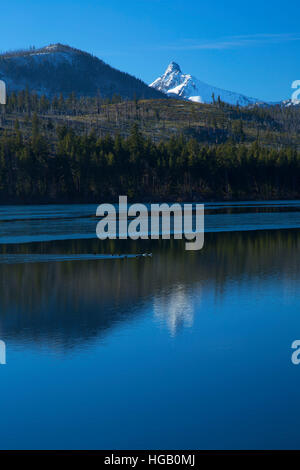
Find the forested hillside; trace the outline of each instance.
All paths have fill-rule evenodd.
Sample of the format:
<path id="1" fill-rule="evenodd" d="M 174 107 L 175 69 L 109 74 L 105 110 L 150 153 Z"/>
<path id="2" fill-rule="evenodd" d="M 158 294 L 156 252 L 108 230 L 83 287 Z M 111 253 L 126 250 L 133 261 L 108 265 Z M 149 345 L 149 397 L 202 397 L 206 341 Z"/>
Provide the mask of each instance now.
<path id="1" fill-rule="evenodd" d="M 50 99 L 24 91 L 9 96 L 7 106 L 2 109 L 0 133 L 0 202 L 97 202 L 117 200 L 119 194 L 126 194 L 133 200 L 198 200 L 300 198 L 300 111 L 298 107 L 242 108 L 226 105 L 220 101 L 213 105 L 204 105 L 173 100 L 143 100 L 123 101 L 118 95 L 109 100 L 100 97 L 78 98 L 73 94 L 64 100 L 63 95 Z"/>
<path id="2" fill-rule="evenodd" d="M 27 87 L 39 95 L 45 94 L 49 98 L 60 92 L 66 97 L 70 92 L 75 92 L 80 96 L 96 96 L 101 92 L 102 97 L 111 97 L 117 92 L 124 98 L 131 99 L 135 97 L 142 98 L 163 98 L 164 94 L 151 88 L 141 80 L 127 73 L 119 71 L 93 55 L 66 45 L 58 44 L 53 44 L 40 49 L 32 48 L 28 50 L 22 50 L 4 53 L 0 55 L 0 78 L 6 82 L 10 91 L 19 91 Z"/>
<path id="3" fill-rule="evenodd" d="M 31 121 L 34 111 L 38 114 L 41 124 L 50 139 L 55 138 L 55 126 L 65 124 L 79 134 L 86 134 L 93 130 L 102 138 L 105 134 L 128 136 L 133 124 L 137 123 L 141 132 L 152 140 L 157 141 L 168 139 L 172 136 L 180 134 L 195 138 L 198 142 L 215 144 L 224 143 L 230 140 L 236 143 L 249 143 L 258 142 L 263 145 L 270 146 L 277 149 L 288 146 L 299 148 L 300 142 L 300 106 L 286 107 L 280 105 L 264 107 L 257 106 L 251 107 L 242 107 L 228 105 L 219 100 L 211 105 L 169 99 L 157 100 L 124 100 L 120 95 L 115 94 L 110 98 L 104 98 L 100 93 L 94 97 L 79 97 L 74 93 L 69 94 L 65 99 L 62 93 L 51 98 L 33 93 L 27 89 L 9 95 L 7 105 L 2 111 L 2 127 L 9 131 L 13 130 L 15 119 L 19 120 L 20 127 L 24 133 L 30 135 L 31 131 Z"/>

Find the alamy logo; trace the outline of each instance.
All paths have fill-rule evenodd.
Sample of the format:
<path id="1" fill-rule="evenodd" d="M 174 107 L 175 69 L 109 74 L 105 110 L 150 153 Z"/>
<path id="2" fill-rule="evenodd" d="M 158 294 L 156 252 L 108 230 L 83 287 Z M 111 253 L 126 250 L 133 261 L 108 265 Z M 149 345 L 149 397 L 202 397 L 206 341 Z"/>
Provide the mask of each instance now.
<path id="1" fill-rule="evenodd" d="M 6 85 L 4 81 L 0 80 L 0 104 L 5 105 L 6 103 Z"/>
<path id="2" fill-rule="evenodd" d="M 6 363 L 6 345 L 4 341 L 0 340 L 0 365 L 5 365 Z"/>
<path id="3" fill-rule="evenodd" d="M 196 204 L 194 209 L 192 204 L 182 204 L 177 203 L 170 205 L 165 203 L 161 204 L 152 204 L 148 206 L 138 203 L 127 206 L 127 196 L 119 196 L 119 206 L 118 208 L 111 204 L 102 204 L 98 206 L 96 216 L 103 218 L 98 222 L 96 231 L 98 239 L 125 239 L 130 238 L 134 240 L 141 239 L 170 239 L 172 235 L 176 239 L 182 239 L 183 235 L 187 241 L 185 244 L 185 250 L 198 250 L 202 249 L 204 242 L 204 204 Z"/>
<path id="4" fill-rule="evenodd" d="M 296 89 L 293 93 L 291 99 L 292 103 L 295 104 L 300 104 L 300 80 L 294 80 L 291 87 L 292 89 Z"/>
<path id="5" fill-rule="evenodd" d="M 292 353 L 291 360 L 294 365 L 299 365 L 300 361 L 300 340 L 294 340 L 291 346 L 292 349 L 294 349 L 294 352 Z"/>

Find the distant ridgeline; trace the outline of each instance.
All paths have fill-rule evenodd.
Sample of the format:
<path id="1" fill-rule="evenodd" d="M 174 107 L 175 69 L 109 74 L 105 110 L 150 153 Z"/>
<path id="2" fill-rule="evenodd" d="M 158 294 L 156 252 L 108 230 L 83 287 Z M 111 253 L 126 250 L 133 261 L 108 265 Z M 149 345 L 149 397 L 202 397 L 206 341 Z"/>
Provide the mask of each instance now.
<path id="1" fill-rule="evenodd" d="M 68 46 L 59 44 L 53 44 L 40 49 L 30 48 L 32 49 L 9 52 L 0 55 L 0 78 L 7 83 L 9 91 L 16 91 L 27 88 L 32 91 L 49 96 L 61 93 L 65 96 L 73 92 L 81 96 L 95 96 L 100 92 L 102 97 L 111 97 L 116 93 L 124 98 L 131 99 L 136 98 L 164 98 L 164 94 L 147 86 L 143 81 L 110 66 L 98 58 L 90 54 Z"/>

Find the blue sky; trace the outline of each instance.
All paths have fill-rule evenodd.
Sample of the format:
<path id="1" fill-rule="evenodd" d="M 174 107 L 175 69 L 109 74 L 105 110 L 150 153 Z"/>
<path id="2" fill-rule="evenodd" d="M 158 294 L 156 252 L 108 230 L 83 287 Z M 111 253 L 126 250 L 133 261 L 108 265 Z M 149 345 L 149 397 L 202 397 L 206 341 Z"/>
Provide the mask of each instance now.
<path id="1" fill-rule="evenodd" d="M 50 0 L 15 0 L 1 5 L 1 51 L 34 45 L 39 47 L 58 42 L 65 43 L 95 54 L 111 65 L 136 76 L 149 83 L 162 74 L 170 61 L 177 61 L 183 70 L 210 84 L 265 100 L 279 100 L 291 97 L 291 82 L 300 78 L 300 4 L 293 2 L 254 0 L 247 2 L 232 0 L 223 1 L 181 0 Z"/>

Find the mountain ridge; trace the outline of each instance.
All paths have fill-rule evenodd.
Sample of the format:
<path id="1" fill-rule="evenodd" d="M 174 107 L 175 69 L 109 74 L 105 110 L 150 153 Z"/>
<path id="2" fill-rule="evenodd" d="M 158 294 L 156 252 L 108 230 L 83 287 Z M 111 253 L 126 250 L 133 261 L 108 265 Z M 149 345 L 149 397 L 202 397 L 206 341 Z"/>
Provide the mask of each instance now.
<path id="1" fill-rule="evenodd" d="M 66 96 L 74 92 L 80 96 L 96 96 L 99 92 L 102 97 L 111 97 L 116 94 L 125 99 L 142 98 L 162 98 L 166 96 L 157 90 L 152 89 L 141 80 L 127 73 L 115 69 L 97 57 L 87 52 L 62 44 L 58 43 L 39 48 L 34 48 L 5 52 L 0 55 L 0 78 L 6 82 L 9 91 L 19 91 L 26 88 L 36 92 L 40 95 L 53 96 L 61 93 Z"/>

